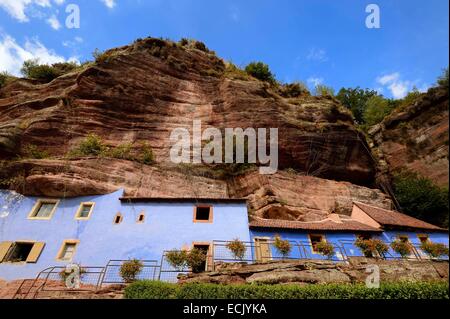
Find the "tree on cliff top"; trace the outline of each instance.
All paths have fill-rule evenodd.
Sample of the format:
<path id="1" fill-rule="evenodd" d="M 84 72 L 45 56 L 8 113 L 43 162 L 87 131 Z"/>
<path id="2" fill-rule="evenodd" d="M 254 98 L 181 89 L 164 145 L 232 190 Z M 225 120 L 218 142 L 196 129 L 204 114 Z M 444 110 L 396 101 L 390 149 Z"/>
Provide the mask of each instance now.
<path id="1" fill-rule="evenodd" d="M 381 96 L 375 95 L 370 98 L 366 103 L 366 108 L 364 114 L 364 121 L 367 126 L 375 125 L 381 122 L 387 115 L 391 113 L 391 112 L 394 107 L 388 100 Z"/>
<path id="2" fill-rule="evenodd" d="M 270 69 L 268 65 L 263 63 L 264 62 L 252 62 L 246 66 L 245 71 L 250 75 L 260 80 L 265 81 L 271 83 L 276 83 L 275 78 Z"/>
<path id="3" fill-rule="evenodd" d="M 38 58 L 33 60 L 25 60 L 21 69 L 21 73 L 26 77 L 30 79 L 34 79 L 49 82 L 58 77 L 74 70 L 79 66 L 75 62 L 65 62 L 57 63 L 50 65 L 44 64 L 40 64 Z"/>
<path id="4" fill-rule="evenodd" d="M 438 77 L 437 84 L 442 87 L 448 87 L 449 85 L 449 68 L 447 67 L 448 68 L 444 68 L 442 74 Z"/>
<path id="5" fill-rule="evenodd" d="M 351 111 L 354 116 L 357 123 L 362 124 L 364 123 L 364 113 L 366 108 L 366 104 L 369 99 L 374 96 L 378 95 L 377 91 L 368 89 L 362 89 L 359 87 L 354 88 L 343 88 L 337 93 L 336 97 L 343 105 Z"/>

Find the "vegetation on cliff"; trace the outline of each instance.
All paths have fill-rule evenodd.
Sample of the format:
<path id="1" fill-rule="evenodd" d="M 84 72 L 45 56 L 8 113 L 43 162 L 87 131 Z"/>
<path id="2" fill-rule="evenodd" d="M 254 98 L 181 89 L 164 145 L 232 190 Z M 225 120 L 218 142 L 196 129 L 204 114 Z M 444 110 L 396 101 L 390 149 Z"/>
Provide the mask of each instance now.
<path id="1" fill-rule="evenodd" d="M 28 60 L 24 62 L 20 72 L 27 78 L 31 79 L 40 80 L 44 82 L 49 82 L 58 77 L 68 73 L 75 70 L 80 67 L 79 65 L 74 62 L 67 62 L 57 63 L 50 65 L 44 64 L 40 64 L 38 59 L 33 60 Z"/>
<path id="2" fill-rule="evenodd" d="M 83 157 L 105 157 L 138 162 L 147 165 L 153 164 L 154 160 L 154 156 L 151 147 L 146 143 L 145 143 L 139 147 L 134 147 L 132 143 L 126 143 L 120 144 L 114 147 L 107 146 L 99 136 L 95 134 L 88 134 L 86 138 L 81 141 L 78 146 L 72 149 L 68 154 L 68 158 Z M 41 153 L 44 151 L 39 151 L 33 146 L 31 154 L 32 158 L 38 159 L 48 157 L 48 155 L 44 157 L 38 157 L 48 153 Z"/>
<path id="3" fill-rule="evenodd" d="M 386 98 L 374 90 L 357 87 L 355 88 L 342 88 L 336 96 L 336 99 L 340 101 L 343 105 L 351 111 L 357 124 L 359 124 L 362 129 L 367 131 L 370 127 L 383 121 L 388 116 L 393 113 L 397 113 L 402 111 L 407 107 L 413 104 L 422 94 L 415 86 L 403 99 L 396 99 Z M 448 87 L 448 79 L 449 77 L 448 68 L 444 68 L 435 85 L 436 87 Z"/>
<path id="4" fill-rule="evenodd" d="M 415 172 L 409 171 L 403 171 L 395 174 L 394 177 L 394 191 L 396 198 L 401 206 L 402 210 L 407 214 L 417 218 L 431 223 L 437 225 L 448 227 L 449 211 L 449 193 L 448 188 L 435 185 L 431 180 L 421 176 Z"/>
<path id="5" fill-rule="evenodd" d="M 313 97 L 303 82 L 280 83 L 268 66 L 262 62 L 254 62 L 244 69 L 220 58 L 202 42 L 186 39 L 176 42 L 164 39 L 146 38 L 138 39 L 129 45 L 101 52 L 97 50 L 94 55 L 95 60 L 77 66 L 68 62 L 44 66 L 35 61 L 24 63 L 23 72 L 32 81 L 14 80 L 12 84 L 8 75 L 0 77 L 3 84 L 1 101 L 0 156 L 2 160 L 0 174 L 4 186 L 26 194 L 59 196 L 60 182 L 69 183 L 71 196 L 84 195 L 87 190 L 95 194 L 107 192 L 117 187 L 138 188 L 145 193 L 147 186 L 162 178 L 169 178 L 172 185 L 185 185 L 176 189 L 152 189 L 162 196 L 200 195 L 212 190 L 207 187 L 195 187 L 193 183 L 186 183 L 182 177 L 214 185 L 218 196 L 260 196 L 265 199 L 262 206 L 254 207 L 255 211 L 278 204 L 263 189 L 262 181 L 253 179 L 254 185 L 237 190 L 235 184 L 240 182 L 240 177 L 249 177 L 255 168 L 253 164 L 181 165 L 170 165 L 165 161 L 170 145 L 164 139 L 174 127 L 184 126 L 196 117 L 206 118 L 215 127 L 279 127 L 279 171 L 292 169 L 292 187 L 301 183 L 302 175 L 347 182 L 374 188 L 376 167 L 364 135 L 357 128 L 352 118 L 352 111 L 356 120 L 370 119 L 369 113 L 364 117 L 367 101 L 377 93 L 368 90 L 352 89 L 333 97 L 332 89 L 324 85 L 317 86 Z M 378 190 L 362 189 L 355 185 L 346 185 L 342 188 L 358 188 L 348 199 L 358 200 L 361 194 L 384 207 L 384 195 Z M 294 208 L 303 205 L 293 196 L 287 196 L 285 204 L 296 214 L 300 213 Z M 290 190 L 280 183 L 276 188 L 277 196 Z M 123 169 L 131 173 L 118 178 L 110 176 Z M 137 169 L 136 162 L 154 165 Z M 50 84 L 41 84 L 61 75 Z M 326 211 L 322 206 L 313 204 L 316 209 Z M 341 187 L 338 182 L 332 182 L 333 187 Z M 105 164 L 115 170 L 103 169 Z M 145 183 L 140 182 L 145 173 Z"/>

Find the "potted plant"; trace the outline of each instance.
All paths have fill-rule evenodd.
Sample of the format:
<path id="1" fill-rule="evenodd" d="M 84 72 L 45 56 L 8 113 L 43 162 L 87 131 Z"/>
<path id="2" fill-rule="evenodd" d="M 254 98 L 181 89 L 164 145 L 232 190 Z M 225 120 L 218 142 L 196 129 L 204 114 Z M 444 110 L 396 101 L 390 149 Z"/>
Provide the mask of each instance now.
<path id="1" fill-rule="evenodd" d="M 136 280 L 136 278 L 142 270 L 143 268 L 143 264 L 140 260 L 134 259 L 133 259 L 123 263 L 120 268 L 120 275 L 122 278 L 126 283 L 130 283 Z"/>
<path id="2" fill-rule="evenodd" d="M 330 259 L 335 255 L 335 251 L 333 245 L 324 241 L 323 241 L 316 243 L 316 250 L 323 255 Z"/>
<path id="3" fill-rule="evenodd" d="M 245 255 L 246 251 L 246 247 L 244 243 L 238 239 L 234 239 L 233 241 L 227 243 L 226 247 L 231 251 L 234 257 L 234 259 L 238 259 L 241 261 L 242 261 Z"/>
<path id="4" fill-rule="evenodd" d="M 449 248 L 445 244 L 439 243 L 434 243 L 430 241 L 426 241 L 421 244 L 421 249 L 432 259 L 438 258 L 442 256 L 448 256 L 449 254 Z"/>
<path id="5" fill-rule="evenodd" d="M 391 243 L 391 248 L 403 258 L 405 258 L 412 254 L 412 247 L 410 243 L 397 239 Z"/>
<path id="6" fill-rule="evenodd" d="M 389 250 L 389 249 L 388 245 L 381 240 L 379 239 L 366 239 L 358 238 L 355 243 L 355 246 L 359 248 L 361 250 L 365 257 L 379 257 L 379 256 L 383 257 Z"/>
<path id="7" fill-rule="evenodd" d="M 165 257 L 169 264 L 176 269 L 180 271 L 186 267 L 187 267 L 187 251 L 183 250 L 174 250 L 176 249 L 166 252 Z"/>
<path id="8" fill-rule="evenodd" d="M 276 249 L 283 257 L 283 258 L 287 258 L 289 255 L 292 249 L 292 246 L 288 240 L 282 240 L 280 236 L 278 235 L 276 235 L 274 240 L 273 245 Z"/>
<path id="9" fill-rule="evenodd" d="M 205 267 L 204 266 L 206 261 L 206 257 L 207 257 L 205 252 L 197 248 L 192 248 L 187 255 L 187 260 L 186 258 L 187 265 L 191 268 L 194 273 L 199 273 L 205 271 Z"/>

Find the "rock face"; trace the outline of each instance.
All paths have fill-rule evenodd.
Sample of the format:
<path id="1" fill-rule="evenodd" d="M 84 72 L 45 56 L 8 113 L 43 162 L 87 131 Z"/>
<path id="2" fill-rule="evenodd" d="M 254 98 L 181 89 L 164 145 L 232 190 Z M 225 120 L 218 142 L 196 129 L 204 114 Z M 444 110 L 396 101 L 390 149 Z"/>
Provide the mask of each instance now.
<path id="1" fill-rule="evenodd" d="M 243 78 L 229 71 L 223 61 L 210 52 L 148 37 L 131 45 L 107 51 L 97 62 L 58 78 L 47 84 L 21 79 L 6 85 L 0 92 L 0 158 L 1 162 L 0 183 L 25 195 L 68 196 L 103 194 L 123 187 L 129 196 L 202 197 L 251 197 L 254 211 L 264 215 L 269 208 L 280 203 L 287 204 L 268 214 L 299 219 L 309 211 L 312 219 L 342 206 L 347 210 L 352 199 L 363 201 L 371 200 L 387 206 L 388 198 L 376 190 L 371 190 L 362 186 L 374 186 L 375 166 L 364 135 L 355 129 L 351 115 L 334 98 L 303 95 L 296 98 L 282 98 L 272 86 L 247 76 Z M 279 170 L 290 169 L 290 173 L 279 173 L 269 177 L 259 176 L 250 169 L 231 173 L 222 165 L 186 165 L 174 164 L 169 160 L 170 134 L 174 128 L 192 128 L 193 120 L 201 120 L 203 128 L 279 128 Z M 143 144 L 148 142 L 155 156 L 155 163 L 150 165 L 114 158 L 66 157 L 89 133 L 96 133 L 109 148 L 130 142 L 132 154 L 139 154 Z M 28 158 L 25 151 L 31 144 L 51 157 L 44 159 Z"/>
<path id="2" fill-rule="evenodd" d="M 369 267 L 378 266 L 380 271 L 380 282 L 412 281 L 448 281 L 449 265 L 447 261 L 432 261 L 382 260 L 359 257 L 349 258 L 349 263 L 336 263 L 324 260 L 306 260 L 281 262 L 277 261 L 261 264 L 253 264 L 249 265 L 240 263 L 232 264 L 220 264 L 216 266 L 216 271 L 208 273 L 198 274 L 182 275 L 178 278 L 180 283 L 189 283 L 189 282 L 222 284 L 241 283 L 280 284 L 291 283 L 300 284 L 337 283 L 364 283 L 368 275 L 366 271 Z"/>
<path id="3" fill-rule="evenodd" d="M 411 105 L 403 110 L 388 117 L 379 125 L 373 127 L 370 132 L 374 141 L 375 151 L 379 158 L 381 163 L 380 167 L 386 172 L 390 172 L 400 169 L 409 169 L 429 178 L 441 186 L 448 186 L 449 176 L 449 163 L 448 159 L 449 149 L 448 142 L 449 116 L 448 87 L 431 88 L 430 90 Z"/>
<path id="4" fill-rule="evenodd" d="M 388 209 L 392 208 L 391 200 L 379 190 L 362 187 L 346 182 L 338 182 L 310 176 L 303 176 L 289 172 L 281 172 L 274 175 L 263 175 L 253 172 L 245 175 L 236 177 L 228 182 L 229 196 L 234 197 L 248 197 L 248 204 L 251 215 L 269 219 L 278 219 L 304 221 L 314 221 L 323 220 L 329 214 L 333 212 L 342 215 L 351 215 L 354 201 L 360 201 Z"/>
<path id="5" fill-rule="evenodd" d="M 12 298 L 21 299 L 123 299 L 125 285 L 112 285 L 98 289 L 94 286 L 89 287 L 85 287 L 81 290 L 73 290 L 65 289 L 65 287 L 61 286 L 61 282 L 49 280 L 45 281 L 45 289 L 40 289 L 43 282 L 37 282 L 34 287 L 29 290 L 22 286 L 20 290 L 24 289 L 25 293 L 21 294 L 16 294 L 22 283 L 22 280 L 10 281 L 8 282 L 0 280 L 0 299 L 14 299 Z"/>

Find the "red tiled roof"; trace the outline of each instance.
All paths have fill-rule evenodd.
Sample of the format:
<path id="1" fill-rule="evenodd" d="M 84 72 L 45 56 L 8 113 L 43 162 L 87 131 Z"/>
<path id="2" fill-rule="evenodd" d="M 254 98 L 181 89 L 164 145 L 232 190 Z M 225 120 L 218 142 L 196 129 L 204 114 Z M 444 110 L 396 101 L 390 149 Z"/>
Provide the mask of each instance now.
<path id="1" fill-rule="evenodd" d="M 447 231 L 447 230 L 412 217 L 396 211 L 388 210 L 372 206 L 358 202 L 353 203 L 362 210 L 374 220 L 380 224 L 384 226 L 393 227 L 391 226 L 431 230 L 440 230 Z"/>
<path id="2" fill-rule="evenodd" d="M 214 202 L 218 203 L 222 202 L 239 203 L 244 203 L 248 200 L 244 198 L 209 198 L 203 197 L 205 198 L 197 197 L 199 198 L 189 197 L 172 197 L 174 198 L 168 197 L 120 197 L 119 200 L 123 202 Z"/>
<path id="3" fill-rule="evenodd" d="M 353 220 L 342 220 L 342 224 L 328 219 L 316 222 L 304 222 L 296 221 L 264 219 L 256 219 L 248 224 L 252 228 L 277 228 L 281 229 L 304 230 L 313 230 L 336 231 L 359 231 L 363 232 L 367 231 L 374 232 L 379 232 L 382 230 L 361 223 Z"/>

